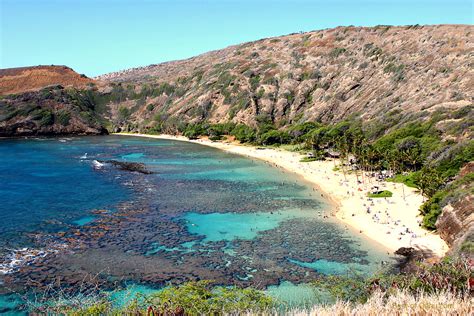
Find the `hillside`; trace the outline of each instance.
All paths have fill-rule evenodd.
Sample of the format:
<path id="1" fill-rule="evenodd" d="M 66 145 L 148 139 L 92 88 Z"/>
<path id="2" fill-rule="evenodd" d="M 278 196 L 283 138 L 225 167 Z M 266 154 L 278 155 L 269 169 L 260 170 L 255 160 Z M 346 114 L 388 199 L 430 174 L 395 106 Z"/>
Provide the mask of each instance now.
<path id="1" fill-rule="evenodd" d="M 307 121 L 336 122 L 351 117 L 360 117 L 366 121 L 375 120 L 389 121 L 390 128 L 411 120 L 428 118 L 436 112 L 451 112 L 472 106 L 474 82 L 472 56 L 474 49 L 472 39 L 473 26 L 463 25 L 441 25 L 437 26 L 375 27 L 345 27 L 265 39 L 207 53 L 190 59 L 126 70 L 101 76 L 95 79 L 111 83 L 104 92 L 110 96 L 112 113 L 110 117 L 117 125 L 141 130 L 152 129 L 159 125 L 167 128 L 179 122 L 203 122 L 220 123 L 230 121 L 255 126 L 258 120 L 270 120 L 278 126 Z M 455 138 L 470 133 L 467 122 L 460 117 L 438 122 L 440 129 Z"/>
<path id="2" fill-rule="evenodd" d="M 59 85 L 42 88 L 40 91 L 26 92 L 16 95 L 9 95 L 0 100 L 0 137 L 17 136 L 37 136 L 41 135 L 45 136 L 60 135 L 83 135 L 108 134 L 103 124 L 105 123 L 98 113 L 98 109 L 85 98 L 83 92 L 75 90 L 67 89 Z"/>
<path id="3" fill-rule="evenodd" d="M 19 68 L 0 69 L 0 137 L 12 136 L 83 134 L 103 134 L 107 132 L 95 106 L 84 99 L 82 90 L 93 84 L 95 81 L 75 72 L 66 66 L 35 66 Z"/>
<path id="4" fill-rule="evenodd" d="M 25 67 L 5 69 L 0 69 L 0 95 L 4 95 L 21 93 L 27 91 L 37 90 L 50 85 L 56 85 L 71 86 L 77 88 L 81 88 L 93 82 L 93 80 L 77 73 L 69 67 L 63 66 L 35 66 L 33 67 Z"/>

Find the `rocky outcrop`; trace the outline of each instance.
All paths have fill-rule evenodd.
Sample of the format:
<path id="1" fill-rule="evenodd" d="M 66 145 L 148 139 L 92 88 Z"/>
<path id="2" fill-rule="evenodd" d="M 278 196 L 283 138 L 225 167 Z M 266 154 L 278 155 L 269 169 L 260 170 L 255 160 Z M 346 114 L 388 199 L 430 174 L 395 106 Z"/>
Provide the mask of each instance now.
<path id="1" fill-rule="evenodd" d="M 110 164 L 119 169 L 125 171 L 142 173 L 143 174 L 152 174 L 155 173 L 147 169 L 146 165 L 142 163 L 132 162 L 128 162 L 113 160 L 100 160 L 97 162 L 108 164 Z"/>
<path id="2" fill-rule="evenodd" d="M 79 92 L 74 90 L 67 90 L 60 86 L 53 86 L 34 92 L 26 92 L 22 94 L 6 96 L 0 100 L 0 137 L 28 136 L 41 135 L 45 136 L 60 135 L 93 135 L 108 134 L 107 130 L 93 105 L 87 102 L 87 98 Z"/>
<path id="3" fill-rule="evenodd" d="M 436 223 L 437 230 L 442 238 L 456 251 L 466 242 L 474 243 L 474 183 L 471 181 L 467 181 L 462 186 L 456 189 L 456 198 L 444 207 L 442 213 L 439 217 Z M 458 176 L 458 178 L 468 177 L 474 173 L 474 162 L 470 162 L 463 168 Z"/>

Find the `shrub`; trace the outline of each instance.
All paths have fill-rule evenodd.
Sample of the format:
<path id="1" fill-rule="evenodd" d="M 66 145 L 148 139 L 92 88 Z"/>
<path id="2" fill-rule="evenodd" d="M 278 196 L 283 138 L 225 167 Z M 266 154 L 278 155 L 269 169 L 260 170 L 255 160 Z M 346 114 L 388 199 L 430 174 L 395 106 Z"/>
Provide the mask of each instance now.
<path id="1" fill-rule="evenodd" d="M 329 54 L 330 57 L 335 58 L 339 57 L 339 56 L 347 51 L 345 48 L 341 48 L 337 47 L 333 49 Z"/>
<path id="2" fill-rule="evenodd" d="M 472 273 L 469 259 L 461 257 L 447 257 L 438 263 L 431 265 L 418 263 L 418 268 L 413 273 L 403 274 L 388 274 L 384 273 L 368 278 L 355 274 L 332 276 L 322 276 L 312 284 L 317 288 L 326 290 L 331 294 L 332 298 L 350 302 L 365 303 L 370 296 L 376 291 L 380 291 L 389 295 L 395 291 L 402 290 L 415 296 L 430 294 L 449 293 L 461 297 L 467 297 L 470 293 L 470 285 L 469 281 Z"/>
<path id="3" fill-rule="evenodd" d="M 148 104 L 146 108 L 148 109 L 146 110 L 150 112 L 154 110 L 155 106 L 154 104 Z"/>
<path id="4" fill-rule="evenodd" d="M 395 65 L 395 64 L 391 62 L 386 66 L 384 68 L 384 72 L 387 73 L 392 73 L 393 75 L 393 79 L 395 82 L 402 81 L 404 78 L 405 72 L 404 74 L 405 65 L 401 64 L 399 65 Z"/>
<path id="5" fill-rule="evenodd" d="M 305 157 L 301 159 L 300 158 L 300 162 L 309 162 L 318 161 L 325 160 L 325 159 L 323 156 L 322 158 L 318 157 Z"/>
<path id="6" fill-rule="evenodd" d="M 210 281 L 200 281 L 196 282 L 189 282 L 179 286 L 167 288 L 160 292 L 151 295 L 146 301 L 148 305 L 152 306 L 153 310 L 163 314 L 172 314 L 179 310 L 183 311 L 187 315 L 212 315 L 236 313 L 243 313 L 249 311 L 255 312 L 268 310 L 274 305 L 274 301 L 263 292 L 250 288 L 243 289 L 237 288 L 220 287 L 210 288 Z"/>
<path id="7" fill-rule="evenodd" d="M 53 113 L 49 110 L 41 109 L 37 109 L 39 110 L 35 110 L 32 114 L 32 119 L 38 121 L 39 121 L 40 126 L 44 126 L 51 125 L 54 123 L 54 117 Z"/>
<path id="8" fill-rule="evenodd" d="M 199 136 L 204 135 L 206 134 L 206 130 L 202 124 L 189 124 L 185 129 L 183 135 L 189 139 L 197 139 Z"/>
<path id="9" fill-rule="evenodd" d="M 118 110 L 118 117 L 120 121 L 124 121 L 128 119 L 130 117 L 131 113 L 130 109 L 124 106 L 120 106 Z"/>
<path id="10" fill-rule="evenodd" d="M 65 110 L 61 110 L 57 112 L 57 114 L 56 118 L 59 123 L 64 126 L 67 126 L 69 123 L 71 118 L 71 114 L 67 111 Z"/>
<path id="11" fill-rule="evenodd" d="M 249 80 L 251 87 L 251 88 L 254 92 L 258 86 L 260 82 L 260 76 L 258 75 L 254 76 L 252 76 Z"/>
<path id="12" fill-rule="evenodd" d="M 236 315 L 245 314 L 249 312 L 261 314 L 262 312 L 270 310 L 276 306 L 276 302 L 263 292 L 252 288 L 220 287 L 212 287 L 210 281 L 198 281 L 196 282 L 188 282 L 178 286 L 171 286 L 150 295 L 138 295 L 124 307 L 118 308 L 114 306 L 109 298 L 102 295 L 79 295 L 79 297 L 61 299 L 57 298 L 39 307 L 35 301 L 33 314 L 56 315 L 160 315 Z"/>

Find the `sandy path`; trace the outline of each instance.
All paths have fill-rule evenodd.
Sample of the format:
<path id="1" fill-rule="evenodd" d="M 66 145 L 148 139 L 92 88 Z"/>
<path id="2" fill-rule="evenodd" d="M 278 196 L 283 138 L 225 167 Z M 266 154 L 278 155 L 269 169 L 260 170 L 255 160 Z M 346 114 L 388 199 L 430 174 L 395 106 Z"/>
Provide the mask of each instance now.
<path id="1" fill-rule="evenodd" d="M 358 184 L 356 175 L 333 171 L 335 161 L 319 161 L 304 163 L 299 161 L 303 156 L 297 153 L 276 149 L 258 149 L 252 146 L 247 146 L 234 143 L 213 142 L 206 139 L 192 140 L 180 136 L 162 135 L 128 134 L 116 134 L 122 135 L 186 141 L 206 145 L 233 153 L 263 160 L 297 174 L 317 186 L 319 191 L 326 193 L 325 197 L 330 198 L 335 208 L 333 213 L 340 220 L 371 239 L 394 251 L 401 247 L 413 247 L 431 251 L 438 256 L 444 255 L 449 248 L 439 236 L 419 227 L 420 218 L 418 210 L 423 201 L 422 196 L 414 189 L 398 183 L 378 182 L 371 178 L 365 177 L 362 185 Z M 373 185 L 378 185 L 380 190 L 387 189 L 393 193 L 393 198 L 379 198 L 368 200 L 367 193 Z"/>

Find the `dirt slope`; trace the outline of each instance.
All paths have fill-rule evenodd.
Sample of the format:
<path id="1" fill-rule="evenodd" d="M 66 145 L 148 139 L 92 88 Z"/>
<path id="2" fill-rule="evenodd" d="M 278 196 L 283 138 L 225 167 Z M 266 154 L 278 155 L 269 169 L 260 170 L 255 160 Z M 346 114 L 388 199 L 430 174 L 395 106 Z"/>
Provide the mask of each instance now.
<path id="1" fill-rule="evenodd" d="M 84 87 L 88 84 L 95 81 L 77 73 L 69 67 L 63 66 L 34 66 L 32 67 L 27 67 L 4 69 L 0 69 L 0 95 L 15 94 L 21 93 L 26 91 L 37 90 L 50 85 L 55 85 L 72 86 L 78 88 Z"/>

